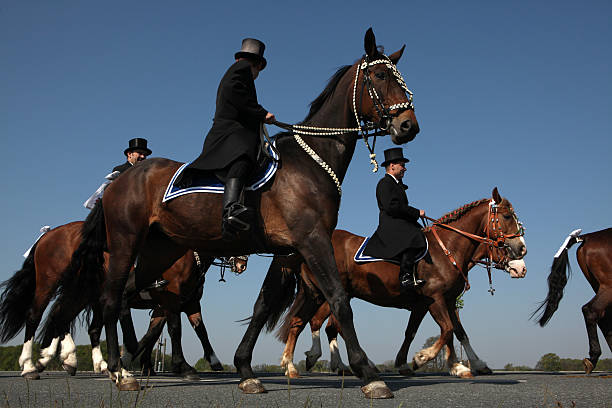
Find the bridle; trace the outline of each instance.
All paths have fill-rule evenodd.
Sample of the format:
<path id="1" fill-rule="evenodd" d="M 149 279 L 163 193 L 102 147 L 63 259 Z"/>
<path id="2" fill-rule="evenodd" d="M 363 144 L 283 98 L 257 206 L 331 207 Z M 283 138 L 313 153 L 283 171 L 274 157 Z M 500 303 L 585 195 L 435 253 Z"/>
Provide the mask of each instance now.
<path id="1" fill-rule="evenodd" d="M 340 196 L 343 195 L 339 180 L 331 167 L 319 156 L 314 151 L 299 135 L 305 135 L 321 137 L 330 136 L 338 136 L 354 132 L 360 133 L 369 152 L 370 163 L 374 166 L 372 172 L 377 172 L 379 167 L 374 151 L 376 136 L 388 134 L 392 119 L 405 110 L 414 110 L 413 99 L 413 94 L 408 88 L 400 72 L 388 56 L 380 53 L 380 58 L 370 62 L 365 54 L 357 65 L 353 86 L 352 109 L 357 124 L 356 128 L 329 128 L 301 125 L 297 124 L 293 125 L 275 121 L 275 125 L 292 132 L 295 139 L 302 149 L 329 174 L 335 184 Z M 383 100 L 378 94 L 370 76 L 370 67 L 381 64 L 388 67 L 397 82 L 408 96 L 408 101 L 386 106 Z M 369 121 L 359 113 L 363 104 L 365 89 L 366 89 L 379 118 L 378 122 Z M 359 81 L 359 75 L 363 71 L 361 94 L 359 99 L 360 109 L 357 109 L 357 85 Z M 374 136 L 371 147 L 368 141 L 369 136 Z"/>
<path id="2" fill-rule="evenodd" d="M 421 218 L 432 222 L 431 230 L 438 243 L 449 260 L 459 271 L 465 281 L 465 291 L 470 290 L 470 285 L 467 276 L 458 264 L 452 254 L 446 247 L 440 238 L 436 230 L 437 227 L 453 231 L 470 239 L 485 245 L 487 254 L 484 259 L 472 259 L 471 261 L 476 264 L 480 264 L 487 269 L 489 282 L 489 291 L 493 296 L 495 290 L 492 286 L 491 268 L 505 270 L 510 260 L 512 260 L 508 255 L 509 244 L 505 241 L 524 236 L 524 228 L 522 224 L 518 219 L 512 207 L 508 207 L 517 225 L 517 232 L 512 234 L 505 234 L 500 224 L 498 211 L 499 205 L 493 200 L 488 202 L 488 207 L 487 223 L 485 227 L 485 232 L 486 236 L 481 236 L 464 231 L 450 225 L 442 223 L 435 219 L 425 216 Z M 500 252 L 503 254 L 496 261 L 494 252 Z"/>

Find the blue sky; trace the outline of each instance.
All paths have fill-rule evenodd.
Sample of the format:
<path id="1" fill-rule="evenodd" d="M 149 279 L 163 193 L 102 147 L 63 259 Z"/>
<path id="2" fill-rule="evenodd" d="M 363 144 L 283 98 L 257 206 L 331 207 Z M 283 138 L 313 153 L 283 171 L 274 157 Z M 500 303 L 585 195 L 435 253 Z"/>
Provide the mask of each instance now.
<path id="1" fill-rule="evenodd" d="M 478 354 L 494 368 L 508 363 L 534 365 L 542 354 L 553 352 L 563 357 L 584 358 L 589 351 L 580 307 L 594 295 L 571 256 L 575 272 L 557 313 L 544 330 L 527 319 L 544 294 L 551 258 L 567 234 L 576 227 L 590 232 L 612 225 L 611 161 L 612 145 L 612 57 L 610 49 L 612 5 L 609 1 L 477 2 L 380 1 L 376 2 L 217 2 L 191 1 L 179 2 L 0 2 L 0 135 L 2 199 L 0 203 L 0 280 L 8 279 L 22 264 L 21 254 L 31 245 L 42 225 L 56 226 L 87 217 L 82 202 L 95 190 L 112 167 L 125 161 L 122 152 L 131 137 L 146 137 L 154 155 L 187 162 L 198 155 L 212 119 L 217 85 L 245 36 L 256 37 L 265 42 L 268 65 L 256 82 L 260 103 L 284 122 L 303 120 L 309 105 L 339 66 L 351 63 L 363 54 L 363 35 L 369 26 L 389 53 L 407 45 L 398 67 L 412 91 L 421 133 L 404 150 L 411 160 L 405 178 L 411 203 L 435 217 L 469 202 L 489 196 L 495 185 L 512 203 L 527 229 L 527 278 L 515 281 L 499 271 L 494 275 L 495 297 L 488 295 L 485 270 L 473 269 L 470 275 L 472 290 L 466 294 L 462 321 Z M 210 337 L 220 359 L 229 364 L 245 328 L 235 322 L 249 315 L 270 259 L 252 256 L 248 272 L 218 284 L 218 269 L 210 270 L 202 304 Z M 338 227 L 366 236 L 375 230 L 378 218 L 374 188 L 382 173 L 372 175 L 364 146 L 360 142 L 346 177 Z M 379 308 L 354 299 L 352 303 L 360 343 L 375 363 L 393 359 L 402 340 L 409 312 Z M 254 353 L 254 363 L 278 362 L 283 346 L 271 335 L 261 336 Z M 192 364 L 203 354 L 184 318 L 184 349 Z M 439 334 L 438 326 L 427 316 L 409 353 L 417 352 L 427 337 Z M 309 335 L 304 333 L 296 351 L 296 361 L 309 346 Z M 146 312 L 134 313 L 141 334 L 148 320 Z M 386 137 L 376 143 L 379 156 L 392 144 Z M 603 357 L 612 357 L 601 336 Z M 89 339 L 81 333 L 77 342 L 86 343 Z M 21 344 L 21 335 L 10 344 Z"/>

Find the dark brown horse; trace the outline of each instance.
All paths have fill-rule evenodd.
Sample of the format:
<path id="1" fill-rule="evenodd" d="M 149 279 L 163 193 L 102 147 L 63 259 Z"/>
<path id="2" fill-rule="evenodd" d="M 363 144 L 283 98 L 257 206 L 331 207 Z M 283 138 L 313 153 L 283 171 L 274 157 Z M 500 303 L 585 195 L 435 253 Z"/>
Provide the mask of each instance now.
<path id="1" fill-rule="evenodd" d="M 321 285 L 324 295 L 343 329 L 352 370 L 365 383 L 363 390 L 367 397 L 382 398 L 393 397 L 391 392 L 368 362 L 367 356 L 359 345 L 352 321 L 352 309 L 338 276 L 330 237 L 336 225 L 340 201 L 340 186 L 353 155 L 362 121 L 378 123 L 397 145 L 412 140 L 419 130 L 411 101 L 406 94 L 407 88 L 396 66 L 404 48 L 388 57 L 379 52 L 374 35 L 370 28 L 364 38 L 365 55 L 357 63 L 339 69 L 320 96 L 311 105 L 310 112 L 302 124 L 311 128 L 294 128 L 292 133 L 279 136 L 276 144 L 281 156 L 281 164 L 273 180 L 262 189 L 245 196 L 256 208 L 256 220 L 251 232 L 229 242 L 221 238 L 222 195 L 204 193 L 184 195 L 162 204 L 162 198 L 169 181 L 181 164 L 167 159 L 149 159 L 125 172 L 107 188 L 102 200 L 103 206 L 93 210 L 86 222 L 84 240 L 74 259 L 97 258 L 97 264 L 86 262 L 88 272 L 66 282 L 63 293 L 70 297 L 78 296 L 101 300 L 109 352 L 109 372 L 121 389 L 137 389 L 136 381 L 119 379 L 120 368 L 117 322 L 121 308 L 121 295 L 125 288 L 130 268 L 138 254 L 142 259 L 142 269 L 136 272 L 138 281 L 145 283 L 155 279 L 190 247 L 207 256 L 228 256 L 258 252 L 278 253 L 299 252 Z M 239 388 L 247 393 L 266 392 L 252 371 L 251 362 L 255 342 L 281 287 L 281 276 L 268 276 L 257 300 L 249 326 L 235 354 L 234 363 L 242 379 Z M 45 344 L 63 330 L 71 313 L 58 314 L 53 317 L 44 339 Z M 108 273 L 101 274 L 101 256 L 104 245 L 108 246 L 110 257 Z M 92 279 L 91 286 L 102 291 L 82 292 L 86 279 Z"/>
<path id="2" fill-rule="evenodd" d="M 478 357 L 471 347 L 467 335 L 458 318 L 455 299 L 462 293 L 469 269 L 489 254 L 488 245 L 454 231 L 435 226 L 444 245 L 451 253 L 465 276 L 451 262 L 438 243 L 431 228 L 426 231 L 432 263 L 422 260 L 418 266 L 418 276 L 427 281 L 426 285 L 413 293 L 401 291 L 398 278 L 398 265 L 386 262 L 356 263 L 353 258 L 365 239 L 344 230 L 333 231 L 332 242 L 341 280 L 350 297 L 356 297 L 380 306 L 412 310 L 405 335 L 405 339 L 394 363 L 401 373 L 408 373 L 410 369 L 406 362 L 408 349 L 427 310 L 442 329 L 440 338 L 431 348 L 418 352 L 415 356 L 412 367 L 416 369 L 435 357 L 443 346 L 447 346 L 447 363 L 452 375 L 471 376 L 470 370 L 457 361 L 452 343 L 452 329 L 463 345 L 475 372 L 487 373 L 491 371 Z M 280 365 L 287 367 L 287 376 L 299 375 L 292 362 L 297 337 L 309 321 L 315 332 L 330 314 L 330 309 L 321 295 L 317 281 L 308 268 L 303 265 L 301 269 L 302 284 L 293 304 L 279 332 L 279 338 L 286 343 Z M 514 237 L 503 240 L 506 256 L 512 260 L 503 264 L 504 268 L 514 278 L 524 278 L 526 270 L 522 259 L 527 252 L 523 238 L 518 233 L 520 226 L 509 201 L 500 197 L 495 188 L 493 196 L 501 229 L 504 235 Z M 495 227 L 491 220 L 491 199 L 485 199 L 468 204 L 441 218 L 438 223 L 452 226 L 464 232 L 483 237 L 487 235 L 486 230 Z M 338 360 L 336 337 L 337 328 L 333 324 L 327 328 L 334 367 L 344 371 L 348 369 Z M 299 259 L 285 261 L 284 268 L 299 271 Z M 312 366 L 320 354 L 320 350 L 314 350 L 307 363 Z M 494 262 L 500 262 L 504 254 L 496 248 Z M 267 327 L 272 327 L 274 322 L 269 322 Z M 278 267 L 278 263 L 272 263 L 272 267 Z"/>
<path id="3" fill-rule="evenodd" d="M 596 294 L 591 300 L 582 307 L 582 311 L 586 326 L 589 342 L 589 357 L 582 360 L 585 371 L 588 375 L 594 370 L 601 354 L 601 350 L 597 332 L 598 325 L 610 349 L 612 352 L 612 228 L 581 235 L 581 230 L 576 230 L 570 234 L 555 256 L 548 279 L 549 290 L 546 298 L 534 314 L 543 309 L 538 322 L 542 327 L 546 325 L 557 309 L 565 288 L 570 272 L 568 251 L 576 242 L 582 242 L 576 252 L 577 261 L 584 275 Z"/>
<path id="4" fill-rule="evenodd" d="M 29 379 L 37 379 L 60 346 L 59 357 L 65 370 L 74 375 L 77 366 L 75 345 L 68 331 L 54 339 L 49 346 L 41 350 L 41 357 L 35 365 L 32 360 L 32 349 L 35 333 L 45 310 L 55 293 L 59 282 L 70 262 L 72 254 L 79 244 L 83 222 L 72 222 L 53 229 L 42 236 L 30 251 L 22 267 L 13 277 L 2 284 L 4 289 L 0 303 L 0 341 L 5 342 L 13 338 L 25 327 L 25 339 L 19 363 L 23 371 L 21 375 Z M 196 265 L 193 252 L 189 252 L 181 258 L 162 276 L 170 282 L 163 290 L 150 290 L 130 300 L 129 308 L 154 309 L 148 332 L 144 339 L 138 344 L 128 308 L 123 312 L 121 321 L 126 350 L 135 355 L 139 350 L 152 348 L 168 317 L 172 342 L 173 371 L 187 377 L 194 375 L 195 370 L 187 364 L 183 357 L 180 339 L 180 311 L 186 313 L 203 346 L 205 358 L 210 362 L 213 369 L 223 369 L 215 355 L 202 322 L 200 306 L 204 276 L 209 263 Z M 94 307 L 94 317 L 89 331 L 92 347 L 92 358 L 95 372 L 105 371 L 106 366 L 99 347 L 101 327 L 101 314 Z M 145 351 L 140 360 L 145 370 L 151 370 L 150 353 Z M 245 260 L 234 266 L 243 270 L 247 267 Z M 145 301 L 142 296 L 150 298 Z"/>

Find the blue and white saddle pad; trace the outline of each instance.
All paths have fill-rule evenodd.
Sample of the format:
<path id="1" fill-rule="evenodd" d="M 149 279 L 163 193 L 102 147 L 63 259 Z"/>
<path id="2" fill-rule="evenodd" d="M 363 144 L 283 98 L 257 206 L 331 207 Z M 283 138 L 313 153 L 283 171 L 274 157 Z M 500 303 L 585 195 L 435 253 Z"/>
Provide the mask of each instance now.
<path id="1" fill-rule="evenodd" d="M 212 174 L 201 177 L 197 175 L 193 178 L 193 185 L 187 188 L 179 188 L 173 185 L 183 171 L 191 162 L 182 165 L 176 172 L 171 179 L 167 187 L 163 197 L 162 202 L 166 202 L 180 196 L 193 193 L 214 193 L 223 194 L 225 185 L 219 179 Z M 267 183 L 274 175 L 278 168 L 279 163 L 278 161 L 279 157 L 275 150 L 268 147 L 268 150 L 274 159 L 270 161 L 266 167 L 254 175 L 246 186 L 245 190 L 257 190 Z"/>
<path id="2" fill-rule="evenodd" d="M 363 252 L 370 238 L 371 237 L 366 237 L 363 242 L 357 250 L 354 256 L 354 262 L 359 263 L 376 262 L 381 261 L 388 262 L 400 265 L 400 262 L 396 260 L 392 260 L 376 258 L 369 256 L 363 254 Z M 425 238 L 426 244 L 426 248 L 424 252 L 420 255 L 419 255 L 415 261 L 415 263 L 419 261 L 425 257 L 428 251 L 428 242 L 426 236 Z"/>

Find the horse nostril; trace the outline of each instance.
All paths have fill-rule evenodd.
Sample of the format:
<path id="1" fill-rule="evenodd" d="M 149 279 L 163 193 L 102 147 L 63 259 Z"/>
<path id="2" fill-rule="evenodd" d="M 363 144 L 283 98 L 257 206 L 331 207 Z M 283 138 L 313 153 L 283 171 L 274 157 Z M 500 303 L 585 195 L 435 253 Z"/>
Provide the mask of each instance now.
<path id="1" fill-rule="evenodd" d="M 412 126 L 412 124 L 411 120 L 406 120 L 402 122 L 400 126 L 400 129 L 402 132 L 406 132 L 410 130 Z"/>

